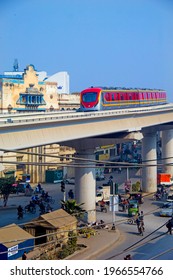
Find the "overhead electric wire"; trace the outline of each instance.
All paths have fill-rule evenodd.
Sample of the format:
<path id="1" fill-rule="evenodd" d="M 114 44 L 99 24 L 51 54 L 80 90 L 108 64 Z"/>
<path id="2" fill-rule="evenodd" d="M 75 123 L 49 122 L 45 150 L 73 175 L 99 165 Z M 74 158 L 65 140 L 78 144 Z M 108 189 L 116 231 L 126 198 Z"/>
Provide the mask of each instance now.
<path id="1" fill-rule="evenodd" d="M 166 250 L 156 255 L 149 259 L 149 260 L 153 260 L 171 251 L 173 251 L 173 247 L 171 248 Z"/>
<path id="2" fill-rule="evenodd" d="M 40 223 L 42 223 L 42 220 L 31 220 L 30 222 L 18 224 L 18 226 L 25 226 L 30 224 L 32 225 L 36 224 L 37 225 Z M 46 221 L 51 222 L 53 220 L 62 219 L 68 216 L 66 214 L 65 216 L 50 218 L 46 219 Z M 116 226 L 123 223 L 128 220 L 129 220 L 129 216 L 128 218 L 124 218 L 116 223 Z M 158 207 L 154 209 L 153 210 L 146 213 L 145 214 L 144 216 L 149 215 L 156 211 L 156 210 L 160 208 L 161 207 Z M 2 228 L 4 229 L 9 228 L 16 227 L 16 224 L 8 225 Z M 96 226 L 94 225 L 89 227 L 87 226 L 81 228 L 81 227 L 74 230 L 79 230 L 85 228 L 93 228 Z M 9 243 L 14 242 L 22 240 L 20 239 L 16 240 L 10 240 L 3 242 L 5 243 Z M 51 233 L 49 234 L 41 235 L 36 238 L 38 238 L 51 235 L 53 235 L 56 233 Z M 57 233 L 65 232 L 69 232 L 72 230 L 64 230 Z M 108 223 L 104 223 L 105 225 L 112 224 L 112 222 Z M 82 211 L 77 214 L 84 214 L 84 212 Z M 114 205 L 121 204 L 119 203 L 115 203 Z M 71 214 L 71 216 L 75 216 L 75 214 Z M 91 211 L 93 211 L 92 209 Z"/>
<path id="3" fill-rule="evenodd" d="M 104 164 L 107 166 L 105 167 L 112 168 L 117 164 L 118 167 L 121 166 L 121 168 L 135 167 L 139 167 L 158 166 L 173 165 L 173 163 L 166 163 L 162 164 L 160 163 L 148 165 L 144 164 L 143 163 L 152 162 L 157 161 L 157 159 L 148 160 L 142 161 L 142 163 L 137 163 L 122 162 L 116 161 L 118 162 L 112 161 L 105 161 L 101 160 L 87 159 L 85 158 L 72 156 L 71 160 L 74 161 L 72 160 L 80 161 L 80 163 L 77 164 L 82 165 L 81 161 L 90 162 L 92 162 L 98 164 Z M 16 153 L 21 154 L 32 155 L 36 155 L 40 157 L 47 157 L 54 158 L 59 159 L 57 158 L 64 159 L 68 159 L 69 161 L 69 156 L 64 156 L 56 155 L 58 156 L 52 155 L 39 153 L 22 151 L 21 150 L 7 149 L 3 149 L 2 147 L 1 151 L 8 152 Z M 54 163 L 43 163 L 35 162 L 35 164 L 40 165 L 59 164 L 63 165 L 64 163 L 52 162 Z M 172 159 L 173 159 L 173 157 L 169 157 L 160 159 L 158 160 Z M 0 161 L 2 163 L 9 163 L 16 164 L 16 162 L 10 162 Z M 69 166 L 70 164 L 71 163 L 66 163 L 65 162 L 65 166 Z M 21 162 L 17 162 L 19 164 L 24 162 L 22 160 Z M 78 163 L 73 163 L 73 165 L 78 165 L 76 164 Z M 25 162 L 23 163 L 28 164 L 29 163 Z M 108 164 L 111 164 L 111 166 L 108 166 Z M 95 168 L 95 165 L 91 167 Z"/>
<path id="4" fill-rule="evenodd" d="M 156 231 L 164 226 L 167 222 L 165 223 L 149 234 L 147 236 L 136 242 L 127 248 L 123 250 L 117 254 L 114 255 L 106 259 L 107 260 L 109 260 L 122 254 L 128 251 L 132 248 L 136 248 L 142 245 L 137 245 L 142 242 L 144 240 L 149 236 L 156 232 Z M 83 229 L 87 229 L 89 228 L 87 227 L 83 227 L 72 230 L 67 230 L 59 231 L 58 233 L 72 232 L 77 231 Z M 57 233 L 57 232 L 53 232 L 53 233 L 46 234 L 31 238 L 29 239 L 37 239 L 48 236 L 56 235 Z M 55 243 L 56 240 L 54 239 L 53 241 L 47 242 L 34 246 L 34 249 L 41 247 L 44 245 L 49 245 L 47 244 Z M 161 237 L 161 236 L 166 234 L 167 233 L 163 233 L 141 244 L 144 245 L 156 239 Z M 3 244 L 8 243 L 20 241 L 26 241 L 26 239 L 18 239 L 16 240 L 12 240 L 5 242 L 3 242 Z M 62 237 L 64 238 L 57 239 L 57 243 L 63 241 L 61 240 L 70 239 L 70 237 L 69 237 Z M 33 248 L 33 246 L 26 246 L 22 248 L 19 249 L 21 250 L 25 250 L 31 248 Z M 0 255 L 8 252 L 9 251 L 0 252 Z M 107 223 L 104 225 L 113 224 L 111 223 Z M 91 227 L 88 227 L 90 228 L 94 228 L 95 226 Z M 73 238 L 72 236 L 71 238 Z"/>
<path id="5" fill-rule="evenodd" d="M 105 260 L 110 260 L 120 255 L 121 255 L 126 252 L 130 251 L 129 249 L 139 248 L 137 247 L 142 246 L 149 243 L 149 242 L 161 237 L 162 236 L 168 233 L 166 232 L 161 234 L 141 244 L 142 241 L 146 239 L 157 231 L 161 228 L 166 225 L 167 222 L 165 223 L 149 234 L 136 242 L 123 250 L 120 252 L 116 254 L 111 256 L 112 257 L 110 257 Z M 139 244 L 140 242 L 140 246 Z"/>
<path id="6" fill-rule="evenodd" d="M 172 163 L 160 164 L 148 165 L 138 164 L 134 164 L 121 162 L 105 161 L 91 160 L 84 158 L 74 158 L 73 156 L 72 160 L 76 159 L 77 160 L 83 161 L 92 162 L 99 164 L 106 164 L 106 167 L 110 168 L 117 167 L 125 168 L 134 167 L 136 168 L 152 166 L 167 166 L 173 165 Z M 93 165 L 83 165 L 80 161 L 80 164 L 75 163 L 71 164 L 68 163 L 64 164 L 60 162 L 50 163 L 51 162 L 47 163 L 30 162 L 26 162 L 20 161 L 22 162 L 16 161 L 18 162 L 14 161 L 12 162 L 0 160 L 1 163 L 18 164 L 35 165 L 47 165 L 45 166 L 52 165 L 57 165 L 55 164 L 62 166 L 70 166 L 79 168 L 88 167 L 93 168 L 97 168 L 97 166 Z M 36 155 L 44 157 L 61 158 L 68 158 L 69 160 L 69 157 L 65 156 L 58 156 L 48 155 L 37 153 L 30 153 L 22 152 L 15 150 L 8 150 L 2 149 L 2 150 L 10 152 L 20 153 L 32 155 Z M 172 159 L 172 157 L 167 158 L 162 159 L 160 160 L 168 159 Z M 127 250 L 134 246 L 129 246 L 131 247 L 124 249 Z M 153 161 L 155 160 L 149 160 L 145 162 Z M 146 237 L 141 240 L 140 239 L 140 243 L 143 239 L 147 238 Z M 111 164 L 111 166 L 108 166 L 108 164 Z M 154 232 L 157 231 L 156 229 Z M 40 238 L 41 236 L 37 237 Z M 116 163 L 117 165 L 117 166 L 115 165 Z M 151 232 L 150 236 L 152 234 Z"/>
<path id="7" fill-rule="evenodd" d="M 164 226 L 167 222 L 165 223 L 154 231 L 145 237 L 122 251 L 115 255 L 107 259 L 111 259 L 124 253 L 125 252 L 129 251 L 129 249 L 134 248 L 141 246 L 141 243 L 139 246 L 138 244 L 142 242 L 144 240 L 149 236 L 156 232 L 156 231 Z M 77 231 L 83 229 L 88 229 L 88 226 L 80 228 L 79 228 L 72 230 L 64 230 L 58 233 L 61 233 L 73 231 Z M 57 232 L 53 232 L 55 233 L 51 233 L 43 235 L 42 235 L 35 237 L 33 235 L 34 240 L 35 239 L 39 238 L 53 235 L 57 234 Z M 167 233 L 164 233 L 160 235 L 149 240 L 144 243 L 142 243 L 142 245 L 146 244 L 151 241 L 158 238 Z M 147 213 L 143 216 L 151 214 L 153 212 L 160 207 L 157 207 L 157 208 Z M 6 243 L 10 242 L 8 243 L 14 242 L 21 241 L 21 239 L 17 240 L 11 240 L 6 242 Z M 48 242 L 45 243 L 45 246 L 47 243 L 47 245 L 55 242 L 55 240 Z M 35 246 L 34 249 L 38 247 L 40 247 L 44 245 L 42 244 Z M 24 247 L 20 250 L 28 249 L 30 247 Z M 108 225 L 113 223 L 105 223 L 105 225 Z M 61 240 L 61 238 L 56 241 L 58 242 L 62 241 Z M 96 225 L 89 227 L 90 228 L 94 228 L 95 226 Z M 70 237 L 65 237 L 65 239 L 69 238 Z M 36 221 L 36 223 L 39 223 L 39 221 Z M 30 223 L 33 224 L 32 220 Z M 116 226 L 121 223 L 116 224 Z M 64 217 L 60 217 L 58 218 L 62 218 Z M 123 220 L 127 220 L 129 219 L 125 219 Z M 6 252 L 2 252 L 2 254 L 4 253 Z M 31 248 L 33 247 L 32 245 Z M 49 220 L 51 220 L 50 218 Z"/>

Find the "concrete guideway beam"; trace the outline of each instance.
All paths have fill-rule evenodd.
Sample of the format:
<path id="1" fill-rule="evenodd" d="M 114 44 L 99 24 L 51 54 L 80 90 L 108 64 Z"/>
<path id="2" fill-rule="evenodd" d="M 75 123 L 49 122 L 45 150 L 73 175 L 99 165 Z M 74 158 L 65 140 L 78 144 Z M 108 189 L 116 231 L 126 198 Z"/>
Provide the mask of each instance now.
<path id="1" fill-rule="evenodd" d="M 173 177 L 173 165 L 171 165 L 173 162 L 173 129 L 168 129 L 170 130 L 166 130 L 162 131 L 162 153 L 163 163 L 165 164 L 163 170 L 161 170 L 165 173 L 168 173 L 172 175 Z"/>
<path id="2" fill-rule="evenodd" d="M 70 114 L 53 118 L 48 118 L 44 117 L 42 120 L 35 118 L 23 121 L 20 116 L 20 120 L 10 123 L 0 124 L 0 147 L 8 149 L 22 149 L 56 143 L 61 143 L 65 141 L 69 141 L 79 139 L 83 139 L 91 137 L 96 137 L 113 133 L 138 131 L 137 130 L 153 126 L 158 126 L 172 121 L 173 114 L 172 109 L 161 110 L 163 111 L 145 111 L 145 112 L 138 110 L 136 113 L 135 110 L 118 114 L 116 110 L 114 110 L 114 115 L 111 115 L 111 112 L 104 112 L 84 114 L 76 114 L 72 117 Z"/>
<path id="3" fill-rule="evenodd" d="M 143 164 L 146 164 L 146 167 L 143 167 L 142 170 L 142 188 L 143 192 L 149 192 L 147 193 L 156 192 L 157 190 L 157 160 L 156 146 L 157 148 L 156 141 L 156 133 L 144 133 L 144 137 L 142 140 L 142 158 Z"/>

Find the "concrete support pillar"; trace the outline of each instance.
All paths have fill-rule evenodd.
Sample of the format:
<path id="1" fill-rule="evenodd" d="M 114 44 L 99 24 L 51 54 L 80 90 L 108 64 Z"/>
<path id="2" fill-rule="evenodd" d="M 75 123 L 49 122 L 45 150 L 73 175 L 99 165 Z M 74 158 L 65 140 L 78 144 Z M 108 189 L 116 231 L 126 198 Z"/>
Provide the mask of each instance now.
<path id="1" fill-rule="evenodd" d="M 145 132 L 144 137 L 142 140 L 142 163 L 147 165 L 145 166 L 147 167 L 142 167 L 142 188 L 143 192 L 148 192 L 148 193 L 157 191 L 157 165 L 156 167 L 157 162 L 157 158 L 156 147 L 157 147 L 156 142 L 156 133 L 146 133 Z M 149 165 L 154 165 L 152 166 L 147 166 Z"/>
<path id="2" fill-rule="evenodd" d="M 95 169 L 95 167 L 89 167 L 86 165 L 94 165 L 94 163 L 88 161 L 91 160 L 95 159 L 94 150 L 84 150 L 86 151 L 79 152 L 76 156 L 80 158 L 86 159 L 86 161 L 78 160 L 76 162 L 82 165 L 84 165 L 84 167 L 75 168 L 75 198 L 77 203 L 84 203 L 83 207 L 87 212 L 84 218 L 85 221 L 91 223 L 96 221 L 96 206 L 95 202 L 96 192 Z"/>
<path id="3" fill-rule="evenodd" d="M 173 129 L 168 130 L 162 131 L 162 154 L 163 164 L 165 164 L 163 168 L 162 167 L 162 172 L 171 174 L 173 177 L 173 166 L 169 165 L 173 163 Z"/>

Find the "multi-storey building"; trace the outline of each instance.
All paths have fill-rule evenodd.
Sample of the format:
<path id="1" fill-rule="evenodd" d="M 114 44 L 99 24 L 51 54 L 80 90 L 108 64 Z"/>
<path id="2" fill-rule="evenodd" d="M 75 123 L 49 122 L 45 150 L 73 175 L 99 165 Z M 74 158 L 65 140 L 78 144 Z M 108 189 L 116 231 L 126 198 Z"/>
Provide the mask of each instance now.
<path id="1" fill-rule="evenodd" d="M 0 76 L 0 109 L 1 113 L 12 112 L 18 112 L 18 113 L 43 111 L 62 110 L 70 110 L 79 108 L 79 94 L 69 94 L 69 75 L 65 72 L 60 72 L 60 75 L 54 75 L 48 78 L 46 72 L 36 72 L 34 65 L 28 65 L 23 72 L 19 72 L 17 68 L 10 72 L 4 72 L 4 74 Z M 59 144 L 49 145 L 42 147 L 35 147 L 26 151 L 32 153 L 23 155 L 18 153 L 15 155 L 11 153 L 3 153 L 2 157 L 9 160 L 18 162 L 20 164 L 12 165 L 4 165 L 0 167 L 0 170 L 2 170 L 7 174 L 14 171 L 16 176 L 19 177 L 25 173 L 31 175 L 31 182 L 44 182 L 45 178 L 45 170 L 49 168 L 49 163 L 54 161 L 55 165 L 50 168 L 57 168 L 57 163 L 62 161 L 59 157 L 58 156 L 63 155 L 67 156 L 67 162 L 74 153 L 74 149 L 67 147 L 62 147 Z M 57 159 L 52 159 L 47 155 L 53 154 L 57 156 Z M 35 162 L 35 165 L 27 165 L 22 163 L 25 162 Z M 63 159 L 63 162 L 66 162 L 66 159 Z"/>

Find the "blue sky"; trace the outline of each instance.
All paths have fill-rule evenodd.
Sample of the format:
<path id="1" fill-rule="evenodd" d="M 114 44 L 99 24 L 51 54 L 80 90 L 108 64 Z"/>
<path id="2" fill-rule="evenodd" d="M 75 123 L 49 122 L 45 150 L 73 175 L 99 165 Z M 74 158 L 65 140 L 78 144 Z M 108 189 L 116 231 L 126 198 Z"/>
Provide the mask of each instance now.
<path id="1" fill-rule="evenodd" d="M 33 64 L 38 71 L 45 71 L 50 75 L 62 71 L 67 71 L 70 76 L 70 92 L 79 91 L 93 85 L 133 87 L 161 88 L 166 90 L 168 94 L 168 101 L 173 102 L 173 0 L 23 0 L 0 0 L 0 40 L 1 44 L 0 61 L 0 73 L 12 70 L 15 57 L 19 63 L 19 70 L 23 71 L 27 64 Z"/>

